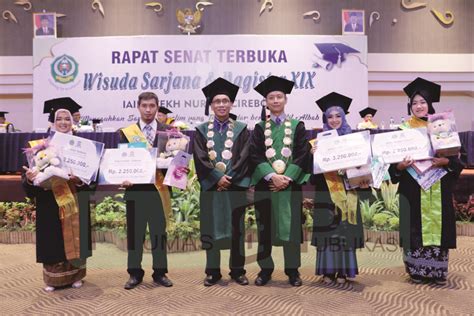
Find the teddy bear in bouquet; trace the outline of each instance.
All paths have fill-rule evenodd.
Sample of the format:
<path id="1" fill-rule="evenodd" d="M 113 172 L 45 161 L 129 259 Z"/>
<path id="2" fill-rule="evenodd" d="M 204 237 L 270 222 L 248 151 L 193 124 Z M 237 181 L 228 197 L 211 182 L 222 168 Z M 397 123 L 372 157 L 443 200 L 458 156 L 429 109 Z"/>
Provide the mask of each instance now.
<path id="1" fill-rule="evenodd" d="M 185 136 L 175 137 L 171 136 L 167 140 L 164 151 L 160 153 L 157 159 L 157 168 L 162 169 L 168 168 L 170 164 L 172 159 L 177 155 L 179 151 L 187 151 L 189 142 L 189 138 Z"/>
<path id="2" fill-rule="evenodd" d="M 428 117 L 428 131 L 430 135 L 432 146 L 436 153 L 441 156 L 448 156 L 455 155 L 459 152 L 460 148 L 460 141 L 458 133 L 456 131 L 455 126 L 454 119 L 451 112 L 446 112 L 442 113 L 434 114 Z"/>
<path id="3" fill-rule="evenodd" d="M 32 161 L 31 165 L 34 167 L 30 168 L 34 171 L 39 171 L 33 182 L 34 186 L 39 186 L 48 187 L 49 185 L 46 181 L 55 176 L 65 179 L 69 179 L 69 175 L 67 171 L 63 167 L 57 148 L 51 145 L 45 140 L 43 143 L 30 149 L 30 152 Z"/>

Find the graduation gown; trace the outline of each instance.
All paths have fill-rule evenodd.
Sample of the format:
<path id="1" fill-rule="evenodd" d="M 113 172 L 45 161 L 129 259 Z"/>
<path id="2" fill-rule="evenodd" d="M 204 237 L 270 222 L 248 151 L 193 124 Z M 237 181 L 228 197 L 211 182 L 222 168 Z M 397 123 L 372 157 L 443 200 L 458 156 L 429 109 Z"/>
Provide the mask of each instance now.
<path id="1" fill-rule="evenodd" d="M 409 174 L 407 170 L 401 171 L 397 171 L 396 164 L 392 164 L 389 169 L 392 183 L 399 183 L 400 223 L 400 246 L 406 249 L 411 249 L 423 247 L 421 205 L 421 188 L 414 178 Z M 441 178 L 441 244 L 436 246 L 443 248 L 456 248 L 456 222 L 452 199 L 457 180 L 461 172 L 464 167 L 459 158 L 455 157 L 448 157 L 450 163 L 444 168 L 449 172 Z"/>
<path id="2" fill-rule="evenodd" d="M 34 186 L 28 183 L 25 173 L 22 176 L 22 184 L 27 196 L 35 202 L 36 208 L 36 257 L 38 263 L 53 264 L 67 261 L 65 253 L 64 242 L 61 221 L 59 215 L 59 208 L 54 196 L 53 191 Z M 91 223 L 90 218 L 90 196 L 94 193 L 95 184 L 87 185 L 85 184 L 80 187 L 76 187 L 76 195 L 78 200 L 80 228 L 80 254 L 82 260 L 92 255 Z"/>
<path id="3" fill-rule="evenodd" d="M 271 227 L 262 227 L 266 230 L 271 230 L 271 243 L 276 246 L 280 246 L 284 243 L 288 243 L 298 244 L 302 242 L 302 224 L 303 220 L 302 211 L 302 192 L 301 185 L 308 180 L 307 167 L 310 150 L 310 146 L 306 136 L 306 130 L 303 122 L 291 119 L 292 139 L 292 155 L 288 163 L 284 174 L 292 179 L 292 181 L 286 190 L 279 192 L 271 192 L 268 183 L 264 178 L 268 174 L 275 172 L 265 155 L 266 150 L 264 133 L 265 127 L 265 121 L 257 122 L 251 138 L 250 158 L 251 156 L 251 167 L 253 171 L 252 182 L 255 186 L 255 207 L 258 214 L 271 214 Z M 276 152 L 276 160 L 281 158 L 280 150 L 281 150 L 285 126 L 283 122 L 279 127 L 272 121 L 270 121 L 272 133 L 273 147 Z M 261 223 L 267 221 L 264 219 L 260 218 Z M 262 240 L 263 244 L 270 241 Z"/>
<path id="4" fill-rule="evenodd" d="M 225 174 L 231 177 L 232 186 L 226 191 L 217 192 L 217 184 L 224 174 L 215 168 L 213 163 L 209 160 L 208 149 L 206 146 L 207 141 L 208 123 L 206 122 L 197 127 L 194 142 L 194 160 L 198 179 L 201 185 L 200 200 L 200 223 L 201 239 L 203 243 L 203 248 L 211 246 L 220 249 L 228 249 L 231 247 L 232 231 L 232 213 L 241 210 L 242 215 L 239 221 L 240 231 L 242 234 L 244 230 L 244 209 L 247 204 L 246 191 L 250 183 L 248 164 L 249 152 L 249 134 L 246 124 L 234 120 L 233 134 L 232 158 L 228 165 Z M 222 161 L 221 153 L 225 148 L 224 143 L 227 138 L 226 133 L 228 130 L 228 126 L 220 133 L 214 130 L 214 149 L 217 154 L 216 162 Z"/>
<path id="5" fill-rule="evenodd" d="M 349 249 L 364 248 L 364 238 L 363 225 L 360 208 L 360 199 L 368 198 L 370 194 L 370 189 L 365 190 L 363 189 L 357 190 L 358 198 L 356 215 L 357 225 L 350 224 L 347 220 L 342 222 L 341 212 L 332 201 L 326 180 L 323 174 L 311 175 L 311 182 L 315 187 L 313 215 L 313 226 L 312 245 L 324 250 L 325 246 L 338 245 L 347 250 Z"/>

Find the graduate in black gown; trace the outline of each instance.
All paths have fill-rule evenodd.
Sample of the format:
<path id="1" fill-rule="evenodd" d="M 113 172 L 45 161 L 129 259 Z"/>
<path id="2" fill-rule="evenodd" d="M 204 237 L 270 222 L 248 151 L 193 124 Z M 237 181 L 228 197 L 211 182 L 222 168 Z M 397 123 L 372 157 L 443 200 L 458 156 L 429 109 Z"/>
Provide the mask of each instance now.
<path id="1" fill-rule="evenodd" d="M 94 185 L 87 185 L 74 175 L 70 175 L 69 180 L 55 179 L 49 190 L 32 184 L 38 174 L 37 170 L 24 167 L 25 171 L 22 177 L 22 183 L 27 196 L 33 200 L 36 206 L 36 257 L 38 262 L 43 264 L 43 279 L 46 285 L 45 290 L 49 292 L 53 291 L 57 288 L 71 285 L 75 288 L 80 288 L 83 284 L 82 280 L 86 275 L 86 258 L 92 256 L 92 250 L 90 224 L 90 196 L 93 192 Z M 69 97 L 49 100 L 45 102 L 45 112 L 50 114 L 49 118 L 54 132 L 72 134 L 72 113 L 81 107 Z M 38 140 L 29 142 L 30 147 L 28 150 L 33 154 L 45 148 L 45 140 Z"/>
<path id="2" fill-rule="evenodd" d="M 360 198 L 369 198 L 368 183 L 360 183 L 358 189 L 347 190 L 344 185 L 343 172 L 334 171 L 321 174 L 311 175 L 311 182 L 315 187 L 313 215 L 313 228 L 312 245 L 317 247 L 316 266 L 316 275 L 322 275 L 325 283 L 335 282 L 342 284 L 346 282 L 347 278 L 354 278 L 358 273 L 356 249 L 364 247 L 364 241 L 363 226 L 359 202 Z M 333 92 L 316 101 L 323 112 L 323 131 L 336 130 L 339 136 L 353 133 L 345 118 L 352 100 L 352 99 L 340 94 Z M 317 141 L 313 146 L 312 153 L 316 154 Z"/>
<path id="3" fill-rule="evenodd" d="M 168 117 L 169 114 L 173 113 L 171 110 L 162 106 L 160 106 L 157 113 L 157 118 L 158 122 L 163 123 L 161 124 L 172 125 L 175 121 L 176 120 L 172 117 Z"/>
<path id="4" fill-rule="evenodd" d="M 230 249 L 230 260 L 229 265 L 231 278 L 241 285 L 248 285 L 248 280 L 245 275 L 244 236 L 244 218 L 246 203 L 246 191 L 250 183 L 250 178 L 248 169 L 249 149 L 249 133 L 245 124 L 236 120 L 230 112 L 239 88 L 222 78 L 218 78 L 202 90 L 206 98 L 206 116 L 211 106 L 213 114 L 208 121 L 197 126 L 194 141 L 194 160 L 199 181 L 201 185 L 200 202 L 200 219 L 201 239 L 203 247 L 206 251 L 206 264 L 204 286 L 210 286 L 216 284 L 222 277 L 220 270 L 220 254 L 222 249 Z"/>
<path id="5" fill-rule="evenodd" d="M 425 192 L 418 183 L 409 173 L 414 161 L 409 157 L 397 164 L 392 164 L 389 170 L 393 183 L 399 183 L 400 231 L 400 246 L 403 247 L 406 271 L 413 283 L 421 283 L 425 281 L 430 281 L 443 286 L 447 282 L 449 250 L 456 248 L 456 227 L 455 212 L 452 199 L 453 193 L 458 177 L 464 167 L 458 155 L 449 157 L 433 157 L 432 162 L 433 167 L 442 168 L 448 172 Z M 403 89 L 409 98 L 408 110 L 412 117 L 399 127 L 403 129 L 427 127 L 427 115 L 436 113 L 432 103 L 439 102 L 441 86 L 435 83 L 421 78 L 417 78 Z"/>
<path id="6" fill-rule="evenodd" d="M 251 147 L 250 152 L 252 173 L 252 183 L 255 187 L 255 205 L 258 229 L 258 241 L 259 245 L 257 259 L 261 269 L 255 282 L 256 286 L 262 286 L 268 283 L 274 270 L 274 264 L 271 254 L 273 245 L 283 247 L 285 266 L 285 273 L 289 278 L 289 283 L 293 286 L 302 286 L 302 281 L 297 270 L 301 265 L 301 252 L 300 245 L 302 241 L 302 194 L 301 185 L 308 180 L 308 159 L 310 152 L 310 146 L 306 137 L 306 130 L 303 122 L 290 118 L 285 112 L 285 107 L 287 103 L 287 95 L 291 93 L 294 82 L 275 76 L 271 76 L 254 88 L 266 99 L 266 105 L 270 111 L 270 117 L 266 118 L 264 108 L 262 115 L 262 121 L 256 124 L 251 139 Z"/>

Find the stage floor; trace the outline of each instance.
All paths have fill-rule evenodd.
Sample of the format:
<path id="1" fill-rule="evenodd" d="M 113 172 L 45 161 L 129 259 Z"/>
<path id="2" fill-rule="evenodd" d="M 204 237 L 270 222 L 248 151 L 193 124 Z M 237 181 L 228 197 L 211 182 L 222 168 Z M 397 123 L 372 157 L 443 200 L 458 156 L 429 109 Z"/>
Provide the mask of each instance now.
<path id="1" fill-rule="evenodd" d="M 254 262 L 247 265 L 248 275 L 252 285 L 242 287 L 228 280 L 227 269 L 223 269 L 224 279 L 217 285 L 207 288 L 202 285 L 205 253 L 202 251 L 169 255 L 169 276 L 175 284 L 171 289 L 153 285 L 151 281 L 150 255 L 145 253 L 144 260 L 146 268 L 144 283 L 133 290 L 124 290 L 123 285 L 128 277 L 126 273 L 126 253 L 109 244 L 98 244 L 93 256 L 88 262 L 88 274 L 81 289 L 68 289 L 47 293 L 42 290 L 42 266 L 35 263 L 35 246 L 31 244 L 15 245 L 0 244 L 0 310 L 2 314 L 154 314 L 277 314 L 284 315 L 323 314 L 357 314 L 412 315 L 469 314 L 474 310 L 474 237 L 459 237 L 458 249 L 450 252 L 448 284 L 443 287 L 431 285 L 416 285 L 410 284 L 404 271 L 400 250 L 394 247 L 369 244 L 358 255 L 360 274 L 355 281 L 344 285 L 324 285 L 315 274 L 315 248 L 310 246 L 302 255 L 302 287 L 294 288 L 289 285 L 282 271 L 282 248 L 274 248 L 276 268 L 272 281 L 264 287 L 257 287 L 252 283 L 259 269 Z M 222 262 L 228 262 L 228 251 L 224 251 Z M 247 253 L 255 253 L 255 244 Z"/>

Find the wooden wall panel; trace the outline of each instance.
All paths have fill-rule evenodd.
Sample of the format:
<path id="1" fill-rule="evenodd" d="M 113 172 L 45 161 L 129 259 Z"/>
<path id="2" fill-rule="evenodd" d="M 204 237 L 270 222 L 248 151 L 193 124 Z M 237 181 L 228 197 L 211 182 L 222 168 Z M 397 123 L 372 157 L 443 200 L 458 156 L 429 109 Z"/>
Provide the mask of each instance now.
<path id="1" fill-rule="evenodd" d="M 400 5 L 400 0 L 274 0 L 274 9 L 270 12 L 266 11 L 259 17 L 259 10 L 263 0 L 211 0 L 215 5 L 205 8 L 201 30 L 202 34 L 321 34 L 336 35 L 341 34 L 341 9 L 345 8 L 362 9 L 366 10 L 366 32 L 368 39 L 370 53 L 474 53 L 473 44 L 474 16 L 474 0 L 422 0 L 428 3 L 428 7 L 406 12 Z M 59 19 L 58 32 L 60 37 L 112 36 L 125 35 L 180 34 L 175 15 L 176 8 L 194 7 L 196 2 L 191 0 L 161 0 L 165 10 L 158 14 L 146 8 L 144 4 L 152 0 L 102 0 L 105 10 L 105 18 L 91 9 L 91 0 L 32 0 L 34 12 L 39 12 L 43 10 L 65 13 L 67 17 Z M 0 10 L 12 10 L 20 22 L 16 24 L 0 19 L 0 56 L 13 56 L 32 55 L 32 22 L 31 11 L 25 11 L 12 0 L 0 0 Z M 455 15 L 455 23 L 450 27 L 445 27 L 438 22 L 430 12 L 430 8 L 435 8 L 440 11 L 451 10 Z M 319 10 L 322 18 L 316 23 L 309 19 L 303 19 L 302 14 L 311 10 Z M 375 10 L 381 13 L 381 20 L 374 22 L 372 28 L 368 28 L 369 14 Z M 390 22 L 395 18 L 399 21 L 394 25 Z"/>

